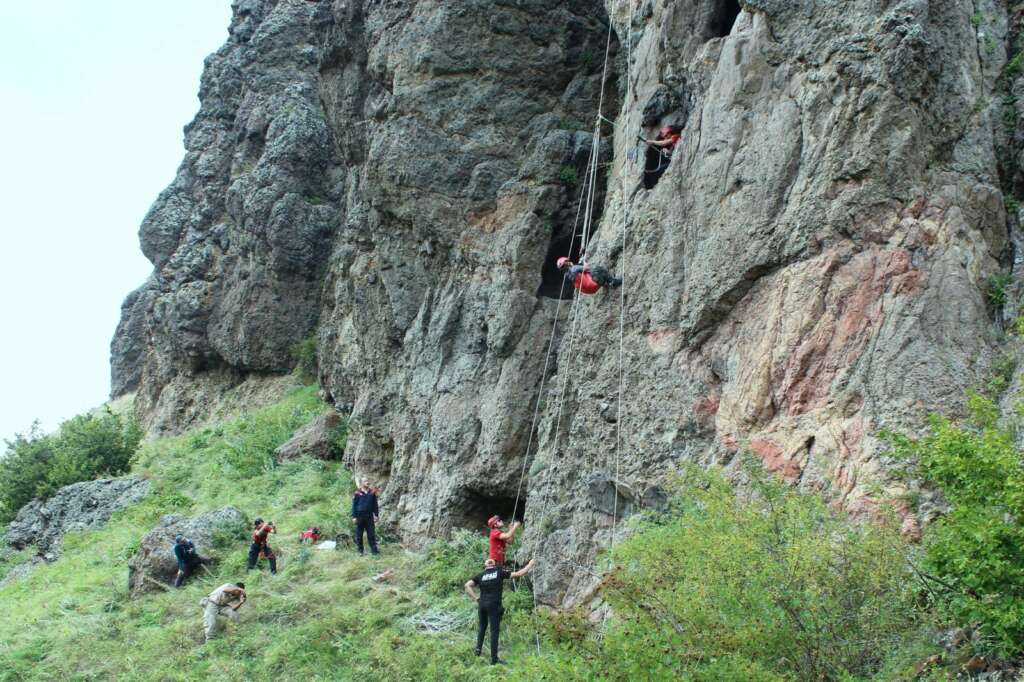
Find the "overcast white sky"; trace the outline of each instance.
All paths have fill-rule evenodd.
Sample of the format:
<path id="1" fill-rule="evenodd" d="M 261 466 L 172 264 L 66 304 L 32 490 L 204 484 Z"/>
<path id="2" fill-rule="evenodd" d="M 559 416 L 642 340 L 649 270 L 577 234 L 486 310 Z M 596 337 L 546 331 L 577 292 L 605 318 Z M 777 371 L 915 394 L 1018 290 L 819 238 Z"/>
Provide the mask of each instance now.
<path id="1" fill-rule="evenodd" d="M 122 298 L 146 279 L 151 267 L 138 248 L 137 228 L 150 204 L 171 180 L 183 155 L 182 128 L 198 110 L 197 94 L 203 59 L 225 42 L 231 0 L 176 0 L 162 3 L 134 0 L 54 0 L 19 2 L 0 2 L 0 363 L 0 439 L 25 431 L 37 417 L 47 429 L 104 401 L 109 390 L 109 342 L 117 322 Z"/>

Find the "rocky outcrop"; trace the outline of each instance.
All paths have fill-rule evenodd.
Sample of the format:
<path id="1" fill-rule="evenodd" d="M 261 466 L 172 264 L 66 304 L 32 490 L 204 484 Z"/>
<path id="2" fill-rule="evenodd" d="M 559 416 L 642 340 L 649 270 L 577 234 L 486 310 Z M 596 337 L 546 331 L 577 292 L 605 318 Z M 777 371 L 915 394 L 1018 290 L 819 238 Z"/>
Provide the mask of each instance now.
<path id="1" fill-rule="evenodd" d="M 795 485 L 821 492 L 854 514 L 870 514 L 905 485 L 891 476 L 877 434 L 881 428 L 916 429 L 927 411 L 960 411 L 965 390 L 987 371 L 994 342 L 989 282 L 1010 253 L 1003 190 L 1018 181 L 1005 102 L 1008 10 L 996 0 L 867 1 L 681 0 L 395 2 L 236 2 L 228 43 L 206 63 L 198 118 L 186 129 L 187 158 L 141 227 L 143 249 L 156 268 L 149 284 L 127 302 L 114 352 L 115 387 L 138 385 L 137 410 L 151 431 L 176 430 L 202 413 L 191 386 L 208 395 L 292 369 L 291 345 L 312 333 L 318 338 L 320 382 L 328 399 L 350 416 L 346 462 L 384 485 L 383 514 L 414 539 L 481 523 L 493 512 L 526 514 L 526 549 L 544 557 L 536 582 L 543 602 L 570 604 L 589 595 L 593 580 L 584 569 L 625 514 L 664 503 L 664 477 L 682 461 L 729 464 L 744 450 Z M 589 257 L 625 277 L 624 298 L 603 294 L 560 307 L 555 255 L 578 255 L 582 239 L 572 231 L 599 101 L 605 122 Z M 683 139 L 656 188 L 640 190 L 635 135 L 667 123 L 683 125 Z M 526 452 L 537 404 L 540 429 Z"/>
<path id="2" fill-rule="evenodd" d="M 22 508 L 7 529 L 6 540 L 13 547 L 21 549 L 34 544 L 40 556 L 47 561 L 56 560 L 60 555 L 64 534 L 69 531 L 83 531 L 97 528 L 105 524 L 113 513 L 139 501 L 149 493 L 151 486 L 147 480 L 134 477 L 116 479 L 104 479 L 77 483 L 61 488 L 48 500 L 32 500 Z"/>
<path id="3" fill-rule="evenodd" d="M 342 423 L 342 417 L 335 412 L 330 412 L 319 417 L 297 430 L 293 437 L 277 448 L 273 454 L 279 462 L 304 456 L 324 460 L 340 459 L 342 453 L 339 449 L 338 430 Z"/>
<path id="4" fill-rule="evenodd" d="M 249 523 L 242 512 L 232 507 L 226 507 L 189 518 L 178 515 L 168 515 L 161 518 L 160 523 L 142 538 L 138 552 L 130 559 L 128 576 L 129 590 L 133 597 L 158 589 L 159 585 L 173 586 L 177 571 L 177 563 L 173 553 L 174 538 L 180 534 L 192 540 L 200 556 L 217 560 L 214 551 L 218 539 L 236 540 L 245 538 Z"/>

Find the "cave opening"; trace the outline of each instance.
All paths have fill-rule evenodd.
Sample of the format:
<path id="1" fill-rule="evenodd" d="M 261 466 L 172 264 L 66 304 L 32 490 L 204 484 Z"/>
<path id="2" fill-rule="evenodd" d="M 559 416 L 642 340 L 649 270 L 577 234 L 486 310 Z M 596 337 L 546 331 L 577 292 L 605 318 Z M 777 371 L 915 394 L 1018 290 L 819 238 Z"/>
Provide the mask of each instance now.
<path id="1" fill-rule="evenodd" d="M 712 13 L 709 28 L 710 32 L 713 37 L 725 37 L 729 35 L 741 10 L 739 0 L 717 0 L 715 7 Z"/>
<path id="2" fill-rule="evenodd" d="M 504 491 L 487 491 L 468 488 L 462 490 L 453 500 L 450 506 L 450 520 L 453 528 L 464 528 L 477 532 L 486 532 L 488 519 L 494 515 L 499 515 L 508 525 L 513 519 L 521 521 L 524 519 L 525 505 L 525 489 L 516 508 L 516 495 L 509 495 Z"/>
<path id="3" fill-rule="evenodd" d="M 564 279 L 564 275 L 556 268 L 556 262 L 559 257 L 568 256 L 570 260 L 577 262 L 583 249 L 582 235 L 578 234 L 553 235 L 545 255 L 541 270 L 541 283 L 538 290 L 538 296 L 557 299 L 572 299 L 573 289 Z"/>

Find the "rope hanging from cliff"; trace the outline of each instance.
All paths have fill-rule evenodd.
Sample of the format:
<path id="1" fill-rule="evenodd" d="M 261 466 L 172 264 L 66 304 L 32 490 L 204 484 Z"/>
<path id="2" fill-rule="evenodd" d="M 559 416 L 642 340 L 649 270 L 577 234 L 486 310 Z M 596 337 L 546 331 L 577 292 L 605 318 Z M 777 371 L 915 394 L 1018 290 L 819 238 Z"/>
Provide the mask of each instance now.
<path id="1" fill-rule="evenodd" d="M 614 483 L 620 481 L 621 467 L 623 404 L 625 399 L 624 352 L 624 333 L 627 245 L 627 236 L 629 225 L 629 201 L 627 197 L 628 182 L 627 173 L 628 164 L 624 164 L 620 171 L 623 208 L 621 255 L 622 266 L 621 271 L 619 335 L 618 357 L 619 363 L 619 390 L 617 403 L 615 463 Z M 632 56 L 631 43 L 634 14 L 633 0 L 629 0 L 629 16 L 626 31 L 626 98 L 627 108 L 632 99 Z M 617 526 L 618 510 L 618 493 L 616 488 L 613 500 L 613 516 L 611 546 L 612 561 L 614 561 L 614 553 L 618 532 Z"/>
<path id="2" fill-rule="evenodd" d="M 603 116 L 603 103 L 607 81 L 613 25 L 609 17 L 598 107 L 587 170 L 581 191 L 576 215 L 566 257 L 572 257 L 572 246 L 576 238 L 582 211 L 583 217 L 580 254 L 584 258 L 593 229 L 593 211 L 597 194 L 597 176 L 599 165 L 602 123 L 609 120 Z M 553 322 L 527 443 L 520 474 L 512 517 L 513 522 L 517 514 L 539 414 L 554 344 L 566 282 L 563 276 Z M 571 364 L 573 346 L 580 316 L 582 294 L 577 290 L 574 295 L 566 356 Z M 621 417 L 622 363 L 624 291 L 620 300 L 619 382 L 620 386 L 617 444 L 621 439 Z M 567 366 L 559 397 L 555 430 L 556 438 L 560 428 L 564 400 L 570 372 Z M 632 0 L 630 0 L 630 13 L 627 33 L 631 31 L 633 16 Z M 538 655 L 540 651 L 539 633 L 535 633 Z M 629 61 L 627 61 L 627 94 L 629 90 L 628 76 Z M 537 606 L 536 592 L 533 596 L 535 610 Z M 631 37 L 627 35 L 627 52 Z M 624 226 L 623 250 L 625 246 L 625 230 Z"/>

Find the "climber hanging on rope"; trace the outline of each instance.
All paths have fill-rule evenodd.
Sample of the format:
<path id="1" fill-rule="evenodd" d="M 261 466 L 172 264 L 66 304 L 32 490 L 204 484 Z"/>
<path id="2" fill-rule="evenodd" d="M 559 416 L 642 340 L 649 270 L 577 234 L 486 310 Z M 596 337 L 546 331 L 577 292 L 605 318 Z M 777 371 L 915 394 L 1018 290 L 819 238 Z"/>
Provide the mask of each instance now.
<path id="1" fill-rule="evenodd" d="M 648 146 L 643 179 L 645 189 L 652 189 L 670 164 L 673 151 L 681 137 L 681 127 L 673 125 L 661 127 L 657 137 L 651 141 L 641 136 L 639 140 Z"/>
<path id="2" fill-rule="evenodd" d="M 480 656 L 486 629 L 490 625 L 490 652 L 492 665 L 505 663 L 497 657 L 500 625 L 504 609 L 502 605 L 503 582 L 510 578 L 517 579 L 529 573 L 535 563 L 532 559 L 525 567 L 518 571 L 510 572 L 500 567 L 491 557 L 485 561 L 484 571 L 466 582 L 464 588 L 466 592 L 473 600 L 478 602 L 478 615 L 479 623 L 475 655 Z M 478 587 L 480 592 L 479 596 L 474 592 L 473 587 Z"/>
<path id="3" fill-rule="evenodd" d="M 615 277 L 605 268 L 598 266 L 589 266 L 585 260 L 580 264 L 576 265 L 566 257 L 560 257 L 556 262 L 556 266 L 563 274 L 566 280 L 575 288 L 584 294 L 595 294 L 603 287 L 616 288 L 622 285 L 622 279 Z"/>

